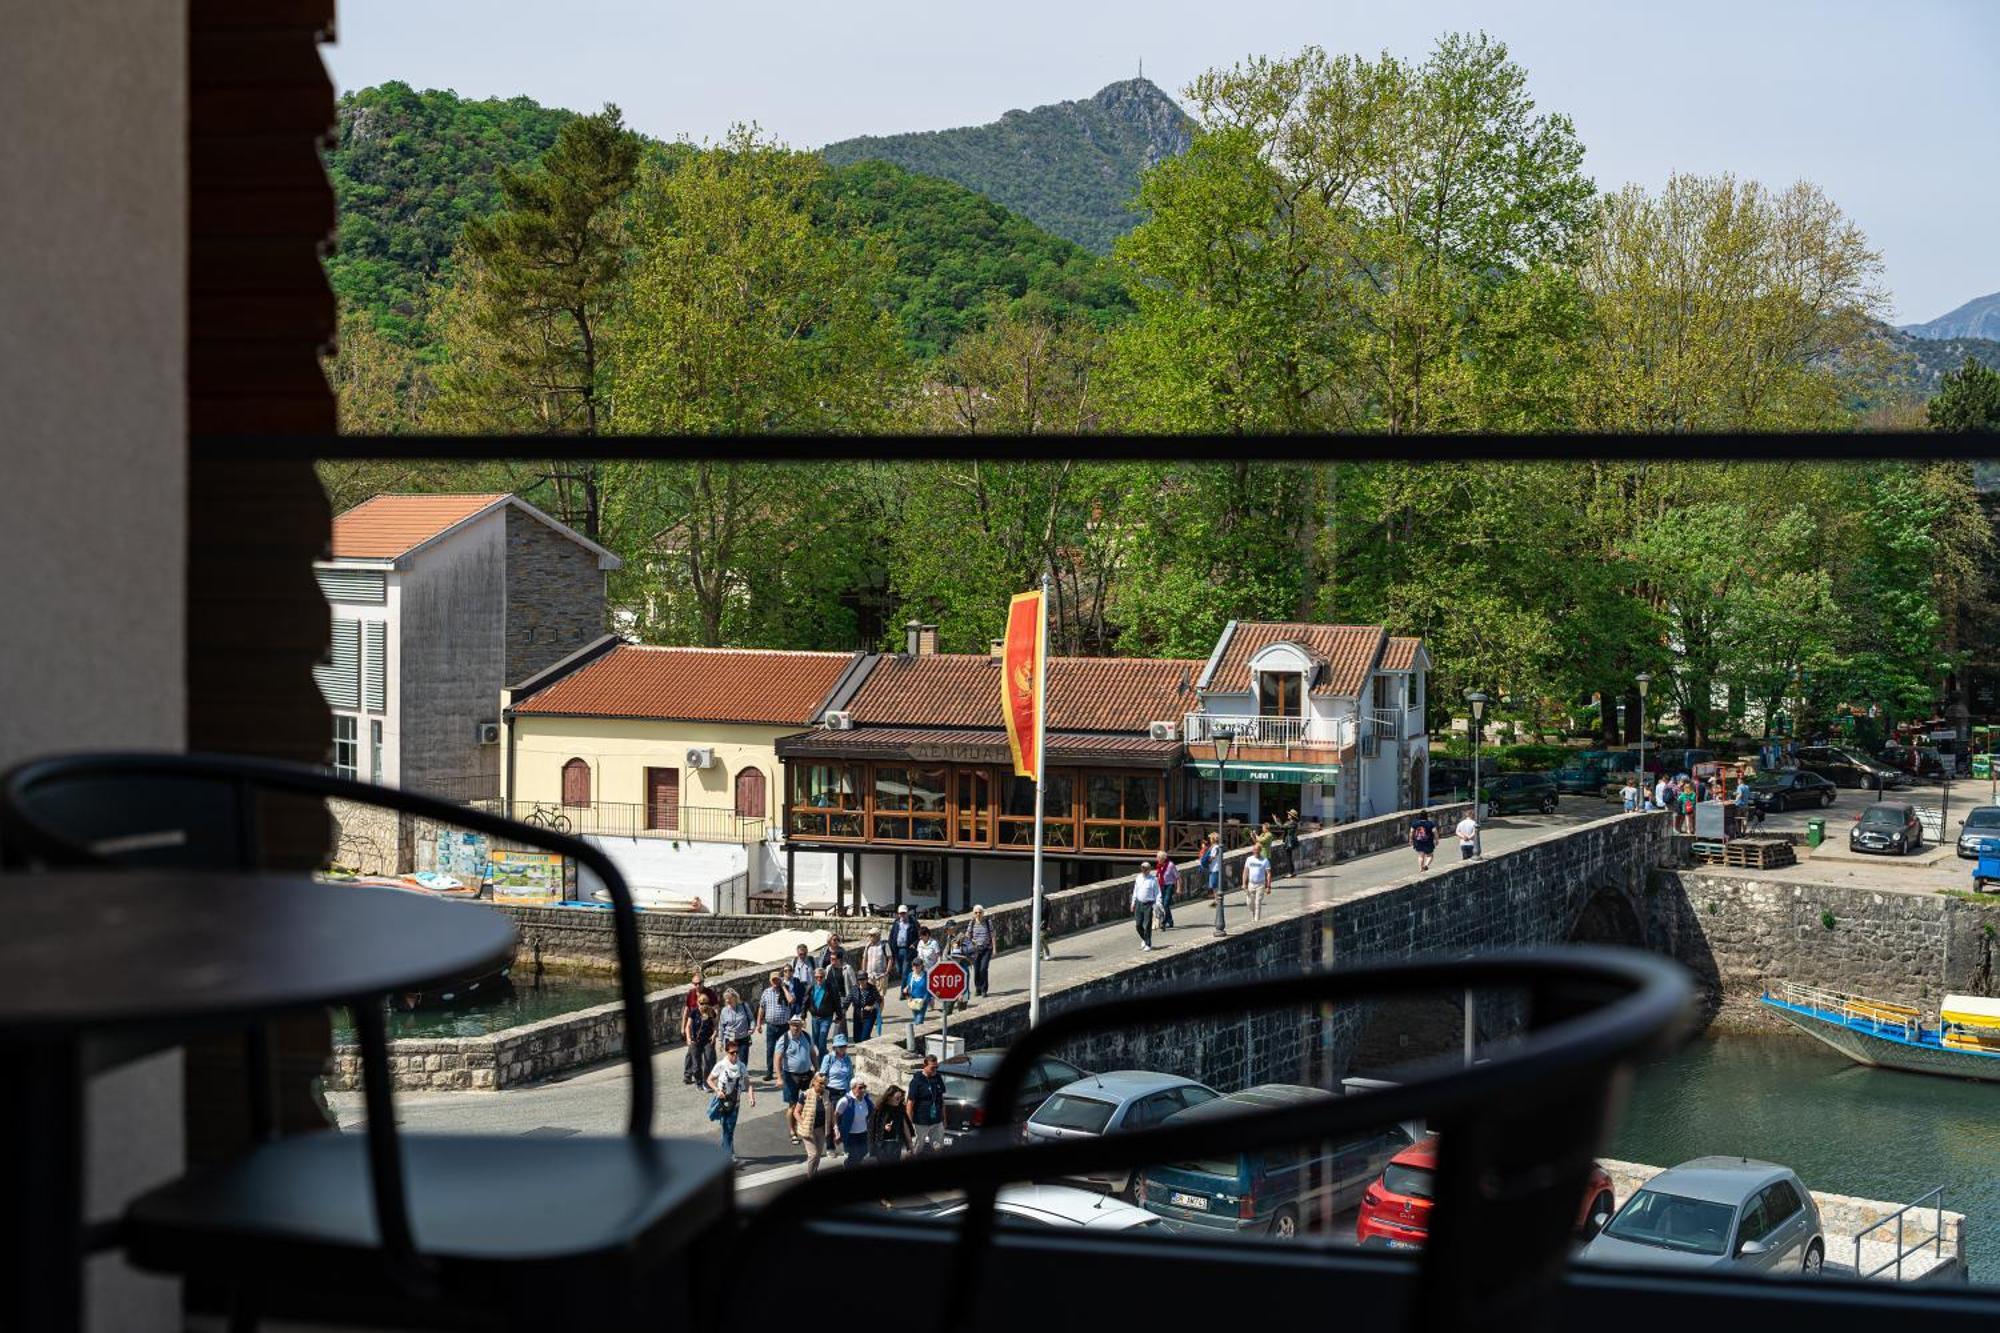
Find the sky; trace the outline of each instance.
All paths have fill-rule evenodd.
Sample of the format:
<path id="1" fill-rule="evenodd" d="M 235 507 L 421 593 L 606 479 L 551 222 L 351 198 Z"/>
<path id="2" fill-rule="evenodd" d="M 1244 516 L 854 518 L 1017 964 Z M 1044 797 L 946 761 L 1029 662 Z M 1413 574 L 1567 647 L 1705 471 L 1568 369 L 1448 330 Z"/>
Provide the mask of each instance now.
<path id="1" fill-rule="evenodd" d="M 1329 50 L 1421 58 L 1441 32 L 1482 30 L 1507 43 L 1541 108 L 1571 116 L 1589 153 L 1585 168 L 1605 190 L 1631 182 L 1657 189 L 1671 172 L 1730 172 L 1780 187 L 1803 177 L 1825 188 L 1882 252 L 1895 323 L 1928 320 L 2000 287 L 2000 4 L 1989 0 L 1255 0 L 832 0 L 564 0 L 340 0 L 338 39 L 325 58 L 341 91 L 397 79 L 474 98 L 526 95 L 546 104 L 587 111 L 615 101 L 632 127 L 659 138 L 717 139 L 735 122 L 750 122 L 800 148 L 856 136 L 989 123 L 1008 110 L 1079 98 L 1140 71 L 1177 97 L 1202 70 L 1317 44 Z"/>

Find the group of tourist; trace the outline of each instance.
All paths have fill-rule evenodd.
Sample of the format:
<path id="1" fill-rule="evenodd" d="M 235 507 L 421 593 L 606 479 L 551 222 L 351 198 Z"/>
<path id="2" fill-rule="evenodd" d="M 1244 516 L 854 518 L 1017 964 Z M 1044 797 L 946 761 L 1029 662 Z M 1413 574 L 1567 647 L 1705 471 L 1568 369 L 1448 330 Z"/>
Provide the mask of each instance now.
<path id="1" fill-rule="evenodd" d="M 1675 832 L 1690 834 L 1695 832 L 1695 806 L 1709 800 L 1727 800 L 1738 806 L 1747 822 L 1762 823 L 1763 809 L 1753 800 L 1750 784 L 1752 775 L 1746 771 L 1737 780 L 1732 792 L 1724 778 L 1682 773 L 1669 777 L 1663 774 L 1647 790 L 1629 778 L 1620 792 L 1623 811 L 1627 813 L 1643 810 L 1665 810 L 1670 812 Z"/>

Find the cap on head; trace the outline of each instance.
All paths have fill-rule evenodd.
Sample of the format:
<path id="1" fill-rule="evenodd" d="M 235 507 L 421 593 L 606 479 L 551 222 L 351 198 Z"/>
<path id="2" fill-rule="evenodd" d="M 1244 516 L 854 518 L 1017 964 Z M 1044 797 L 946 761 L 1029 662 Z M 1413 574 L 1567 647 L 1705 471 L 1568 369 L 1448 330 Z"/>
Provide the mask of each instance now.
<path id="1" fill-rule="evenodd" d="M 832 1038 L 831 1045 L 835 1048 L 844 1048 L 849 1044 L 849 1040 L 845 1034 L 837 1034 Z"/>
<path id="2" fill-rule="evenodd" d="M 804 1017 L 795 1015 L 789 1018 L 789 1024 L 793 1026 L 804 1026 Z"/>
<path id="3" fill-rule="evenodd" d="M 907 904 L 898 904 L 896 910 L 898 914 L 907 914 L 909 910 Z"/>

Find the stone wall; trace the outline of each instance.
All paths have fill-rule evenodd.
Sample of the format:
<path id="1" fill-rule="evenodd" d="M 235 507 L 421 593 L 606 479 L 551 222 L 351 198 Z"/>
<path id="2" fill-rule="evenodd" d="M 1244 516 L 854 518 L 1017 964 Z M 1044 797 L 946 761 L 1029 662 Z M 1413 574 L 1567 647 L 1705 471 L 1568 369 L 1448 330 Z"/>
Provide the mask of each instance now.
<path id="1" fill-rule="evenodd" d="M 327 805 L 334 822 L 334 843 L 331 855 L 333 863 L 351 868 L 362 874 L 393 875 L 404 873 L 412 864 L 410 820 L 394 811 L 340 799 L 329 799 Z"/>
<path id="2" fill-rule="evenodd" d="M 506 512 L 506 574 L 505 681 L 518 683 L 605 634 L 605 573 L 598 566 L 599 556 L 511 505 Z"/>
<path id="3" fill-rule="evenodd" d="M 695 966 L 735 945 L 776 930 L 866 930 L 862 922 L 803 916 L 644 912 L 638 914 L 641 955 L 648 976 L 687 977 Z M 541 965 L 566 971 L 612 973 L 617 969 L 612 931 L 613 915 L 609 907 L 499 905 L 499 909 L 514 918 L 519 934 L 517 966 Z"/>
<path id="4" fill-rule="evenodd" d="M 1942 895 L 1886 892 L 1853 886 L 1758 879 L 1751 873 L 1720 873 L 1680 869 L 1656 871 L 1647 902 L 1648 945 L 1684 963 L 1703 984 L 1708 1014 L 1723 1027 L 1776 1028 L 1783 1024 L 1755 1003 L 1767 985 L 1790 981 L 1924 1005 L 1947 993 L 1993 994 L 1994 939 L 2000 932 L 2000 907 Z"/>

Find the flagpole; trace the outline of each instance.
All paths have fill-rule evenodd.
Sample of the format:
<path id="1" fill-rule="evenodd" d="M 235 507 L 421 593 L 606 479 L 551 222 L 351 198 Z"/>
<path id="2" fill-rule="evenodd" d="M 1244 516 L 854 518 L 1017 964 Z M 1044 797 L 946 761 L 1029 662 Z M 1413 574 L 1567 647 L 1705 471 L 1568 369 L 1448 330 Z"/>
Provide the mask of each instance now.
<path id="1" fill-rule="evenodd" d="M 1037 648 L 1036 682 L 1039 706 L 1035 709 L 1035 816 L 1034 825 L 1029 1024 L 1031 1028 L 1038 1024 L 1040 1013 L 1041 967 L 1043 940 L 1043 897 L 1044 800 L 1046 783 L 1045 746 L 1047 699 L 1047 647 L 1049 576 L 1046 570 L 1041 578 L 1040 621 Z"/>

